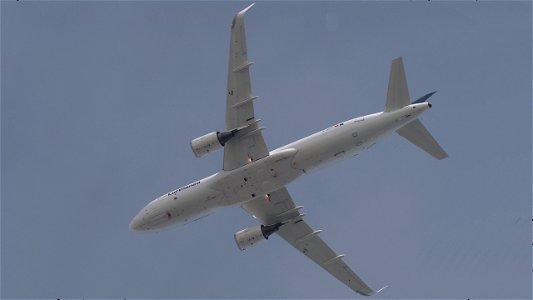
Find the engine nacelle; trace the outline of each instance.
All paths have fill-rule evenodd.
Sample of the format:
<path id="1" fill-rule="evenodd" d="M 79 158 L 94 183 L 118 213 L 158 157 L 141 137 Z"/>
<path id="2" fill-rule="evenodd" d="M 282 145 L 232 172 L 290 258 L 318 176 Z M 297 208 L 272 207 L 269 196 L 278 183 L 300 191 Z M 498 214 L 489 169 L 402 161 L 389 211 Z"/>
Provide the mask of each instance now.
<path id="1" fill-rule="evenodd" d="M 269 236 L 277 231 L 278 231 L 279 227 L 283 225 L 283 223 L 278 223 L 271 225 L 259 225 L 249 228 L 244 229 L 235 233 L 234 237 L 237 245 L 240 250 L 244 250 L 250 247 L 254 246 L 261 241 L 268 239 Z"/>
<path id="2" fill-rule="evenodd" d="M 191 148 L 196 157 L 199 158 L 209 153 L 217 150 L 221 148 L 234 136 L 237 131 L 220 132 L 212 132 L 205 135 L 197 138 L 191 141 Z"/>

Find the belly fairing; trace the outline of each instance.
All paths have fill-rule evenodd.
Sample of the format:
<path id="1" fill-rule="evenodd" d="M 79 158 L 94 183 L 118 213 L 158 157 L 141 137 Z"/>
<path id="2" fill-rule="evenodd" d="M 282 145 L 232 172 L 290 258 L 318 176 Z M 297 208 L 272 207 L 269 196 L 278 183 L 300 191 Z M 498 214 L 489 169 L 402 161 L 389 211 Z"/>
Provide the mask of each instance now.
<path id="1" fill-rule="evenodd" d="M 211 186 L 215 189 L 222 191 L 224 194 L 224 198 L 220 204 L 224 206 L 238 204 L 269 193 L 278 189 L 288 184 L 299 176 L 304 173 L 300 170 L 292 167 L 293 159 L 297 152 L 295 149 L 286 149 L 282 151 L 273 152 L 268 156 L 232 171 L 218 173 L 219 179 Z"/>

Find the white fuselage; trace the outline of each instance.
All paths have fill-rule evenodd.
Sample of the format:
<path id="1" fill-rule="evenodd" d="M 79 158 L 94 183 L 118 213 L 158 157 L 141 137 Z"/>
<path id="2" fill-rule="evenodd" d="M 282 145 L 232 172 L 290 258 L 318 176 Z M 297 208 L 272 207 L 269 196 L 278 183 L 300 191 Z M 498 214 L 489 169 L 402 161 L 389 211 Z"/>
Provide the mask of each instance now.
<path id="1" fill-rule="evenodd" d="M 380 139 L 386 135 L 395 131 L 415 119 L 430 106 L 427 102 L 409 105 L 394 111 L 377 113 L 349 120 L 330 127 L 270 152 L 268 156 L 231 171 L 222 171 L 170 192 L 154 200 L 144 207 L 133 219 L 130 224 L 131 230 L 155 230 L 178 224 L 185 224 L 206 216 L 219 208 L 234 205 L 239 205 L 258 197 L 268 197 L 269 193 L 285 186 L 303 174 L 328 162 L 353 155 L 371 147 Z"/>

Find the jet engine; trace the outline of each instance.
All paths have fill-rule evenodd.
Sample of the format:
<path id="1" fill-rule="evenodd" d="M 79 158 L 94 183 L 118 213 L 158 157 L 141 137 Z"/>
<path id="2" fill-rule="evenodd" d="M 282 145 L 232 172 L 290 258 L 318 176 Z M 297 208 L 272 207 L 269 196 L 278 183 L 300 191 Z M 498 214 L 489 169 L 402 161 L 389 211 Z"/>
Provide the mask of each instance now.
<path id="1" fill-rule="evenodd" d="M 239 249 L 243 251 L 249 247 L 255 246 L 259 242 L 264 240 L 277 231 L 284 223 L 277 223 L 272 225 L 259 225 L 249 228 L 244 229 L 235 233 L 234 237 L 237 245 Z"/>
<path id="2" fill-rule="evenodd" d="M 196 157 L 199 158 L 210 152 L 215 151 L 223 147 L 231 138 L 235 136 L 235 135 L 238 130 L 231 130 L 233 131 L 219 132 L 212 132 L 197 138 L 191 141 L 191 148 Z"/>

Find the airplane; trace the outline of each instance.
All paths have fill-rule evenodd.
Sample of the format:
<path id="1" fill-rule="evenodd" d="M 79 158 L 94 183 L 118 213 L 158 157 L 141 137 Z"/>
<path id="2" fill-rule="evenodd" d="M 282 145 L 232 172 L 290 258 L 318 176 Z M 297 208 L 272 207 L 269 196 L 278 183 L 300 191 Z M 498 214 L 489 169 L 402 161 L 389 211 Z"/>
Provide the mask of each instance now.
<path id="1" fill-rule="evenodd" d="M 359 117 L 342 122 L 269 152 L 262 135 L 264 127 L 258 126 L 261 120 L 255 117 L 253 103 L 258 97 L 252 94 L 249 69 L 252 64 L 248 59 L 245 35 L 244 16 L 253 4 L 234 15 L 231 28 L 225 120 L 225 130 L 208 133 L 191 141 L 192 151 L 198 158 L 223 148 L 223 167 L 221 171 L 171 191 L 150 202 L 132 219 L 129 228 L 134 231 L 152 231 L 180 224 L 186 224 L 204 217 L 221 208 L 240 206 L 261 223 L 256 226 L 244 229 L 235 233 L 234 238 L 239 249 L 244 250 L 268 238 L 276 233 L 299 251 L 354 291 L 367 297 L 382 290 L 374 291 L 343 261 L 344 254 L 337 254 L 320 237 L 321 230 L 313 230 L 304 220 L 304 214 L 299 211 L 304 207 L 295 205 L 286 187 L 292 181 L 324 164 L 354 155 L 368 149 L 385 136 L 395 132 L 439 160 L 446 158 L 447 154 L 418 119 L 420 115 L 432 106 L 427 100 L 436 92 L 429 93 L 412 102 L 410 100 L 402 58 L 398 57 L 392 61 L 386 102 L 384 111 Z"/>

